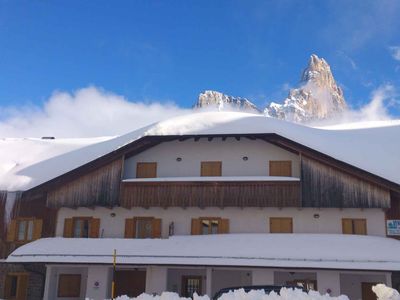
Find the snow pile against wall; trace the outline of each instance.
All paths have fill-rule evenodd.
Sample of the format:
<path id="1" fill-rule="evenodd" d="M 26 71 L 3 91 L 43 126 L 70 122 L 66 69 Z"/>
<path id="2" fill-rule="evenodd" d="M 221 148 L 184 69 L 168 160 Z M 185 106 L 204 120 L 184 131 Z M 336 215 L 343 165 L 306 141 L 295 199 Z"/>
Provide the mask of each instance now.
<path id="1" fill-rule="evenodd" d="M 379 300 L 400 300 L 400 295 L 398 291 L 392 288 L 388 287 L 383 284 L 378 284 L 372 287 L 373 292 L 377 295 L 378 299 Z"/>
<path id="2" fill-rule="evenodd" d="M 347 296 L 342 295 L 338 297 L 332 297 L 327 294 L 322 296 L 319 292 L 313 291 L 306 293 L 299 289 L 292 289 L 282 288 L 279 295 L 274 292 L 267 294 L 262 290 L 253 290 L 249 292 L 245 292 L 243 289 L 232 291 L 228 293 L 222 295 L 218 300 L 350 300 Z M 184 298 L 175 293 L 165 292 L 160 295 L 162 296 L 156 295 L 154 296 L 146 294 L 143 294 L 135 298 L 131 298 L 124 296 L 116 298 L 118 300 L 191 300 L 191 298 Z M 199 296 L 195 293 L 192 300 L 209 300 L 209 296 Z"/>

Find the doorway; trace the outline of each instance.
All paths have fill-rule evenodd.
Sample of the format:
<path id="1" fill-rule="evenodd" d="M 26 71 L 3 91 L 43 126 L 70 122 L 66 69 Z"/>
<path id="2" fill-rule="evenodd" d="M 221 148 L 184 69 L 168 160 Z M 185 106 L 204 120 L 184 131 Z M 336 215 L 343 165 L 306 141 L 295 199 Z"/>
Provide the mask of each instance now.
<path id="1" fill-rule="evenodd" d="M 146 270 L 117 270 L 115 276 L 116 296 L 121 296 L 125 295 L 129 297 L 136 297 L 145 292 L 146 284 Z"/>

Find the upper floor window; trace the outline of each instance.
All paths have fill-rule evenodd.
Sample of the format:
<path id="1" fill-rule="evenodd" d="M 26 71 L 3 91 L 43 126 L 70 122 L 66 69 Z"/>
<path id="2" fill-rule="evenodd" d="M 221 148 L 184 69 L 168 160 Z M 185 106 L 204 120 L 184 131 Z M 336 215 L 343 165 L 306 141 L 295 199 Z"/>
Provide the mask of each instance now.
<path id="1" fill-rule="evenodd" d="M 153 217 L 134 217 L 136 218 L 125 219 L 125 238 L 161 238 L 161 220 Z"/>
<path id="2" fill-rule="evenodd" d="M 12 220 L 9 225 L 7 235 L 7 241 L 12 242 L 19 242 L 23 243 L 38 239 L 42 236 L 42 225 L 43 223 L 41 219 L 29 218 L 18 218 Z"/>
<path id="3" fill-rule="evenodd" d="M 229 220 L 227 219 L 208 217 L 203 217 L 196 219 L 192 219 L 191 232 L 192 235 L 201 235 L 212 234 L 225 233 L 229 233 Z"/>
<path id="4" fill-rule="evenodd" d="M 280 176 L 291 177 L 292 175 L 292 162 L 290 161 L 269 161 L 269 176 Z"/>
<path id="5" fill-rule="evenodd" d="M 99 238 L 100 223 L 100 219 L 89 217 L 75 217 L 73 218 L 66 218 L 64 221 L 64 237 L 85 238 Z"/>
<path id="6" fill-rule="evenodd" d="M 153 178 L 157 177 L 157 163 L 155 162 L 138 162 L 136 168 L 136 177 L 139 178 Z"/>
<path id="7" fill-rule="evenodd" d="M 201 176 L 222 176 L 222 162 L 220 161 L 205 161 L 201 162 Z"/>
<path id="8" fill-rule="evenodd" d="M 270 220 L 270 233 L 293 233 L 293 222 L 292 218 L 286 218 L 288 217 L 283 218 L 275 217 L 271 217 Z"/>
<path id="9" fill-rule="evenodd" d="M 343 218 L 342 221 L 342 230 L 343 234 L 349 234 L 366 235 L 367 233 L 367 228 L 366 219 L 359 219 Z"/>

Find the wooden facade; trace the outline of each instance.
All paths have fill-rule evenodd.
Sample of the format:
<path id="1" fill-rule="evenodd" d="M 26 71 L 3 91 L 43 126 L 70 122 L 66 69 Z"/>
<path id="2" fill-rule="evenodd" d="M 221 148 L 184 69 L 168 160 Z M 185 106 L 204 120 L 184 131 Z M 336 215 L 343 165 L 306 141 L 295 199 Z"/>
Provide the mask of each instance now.
<path id="1" fill-rule="evenodd" d="M 363 180 L 353 176 L 341 170 L 322 163 L 310 158 L 303 156 L 301 160 L 302 205 L 304 207 L 328 207 L 351 208 L 386 208 L 390 207 L 390 190 L 379 186 L 368 181 Z"/>
<path id="2" fill-rule="evenodd" d="M 106 206 L 110 207 L 118 205 L 119 188 L 121 180 L 122 165 L 123 161 L 122 158 L 116 160 L 89 173 L 77 177 L 73 180 L 66 183 L 56 188 L 49 191 L 47 195 L 47 205 L 52 208 L 67 207 L 77 207 Z"/>
<path id="3" fill-rule="evenodd" d="M 211 182 L 207 181 L 185 182 L 124 182 L 121 186 L 121 206 L 128 208 L 135 207 L 151 207 L 149 206 L 162 207 L 178 206 L 185 207 L 227 207 L 231 206 L 242 207 L 297 207 L 301 205 L 300 196 L 300 183 L 297 181 L 255 181 L 251 182 L 245 181 L 217 181 Z"/>

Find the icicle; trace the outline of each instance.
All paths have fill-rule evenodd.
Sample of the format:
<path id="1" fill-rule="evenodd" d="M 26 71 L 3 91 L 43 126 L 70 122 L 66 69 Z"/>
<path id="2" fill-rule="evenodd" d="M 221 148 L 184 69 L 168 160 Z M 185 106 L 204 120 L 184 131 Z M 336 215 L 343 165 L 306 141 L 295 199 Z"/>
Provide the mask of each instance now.
<path id="1" fill-rule="evenodd" d="M 9 223 L 11 220 L 11 215 L 16 201 L 17 195 L 18 192 L 7 192 L 7 196 L 5 205 L 4 218 L 5 225 L 9 224 Z"/>

